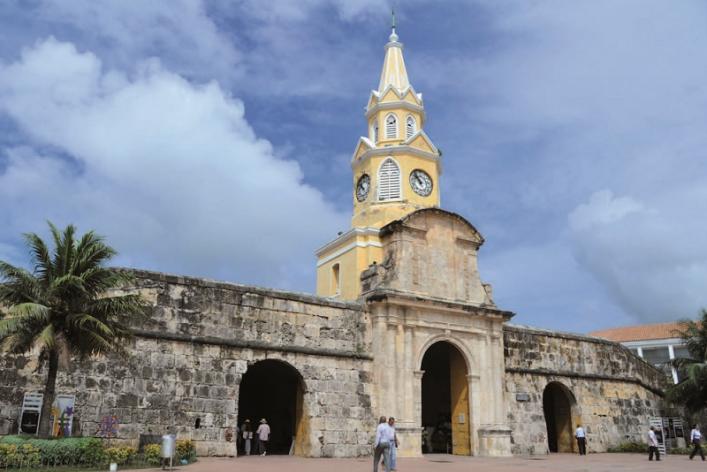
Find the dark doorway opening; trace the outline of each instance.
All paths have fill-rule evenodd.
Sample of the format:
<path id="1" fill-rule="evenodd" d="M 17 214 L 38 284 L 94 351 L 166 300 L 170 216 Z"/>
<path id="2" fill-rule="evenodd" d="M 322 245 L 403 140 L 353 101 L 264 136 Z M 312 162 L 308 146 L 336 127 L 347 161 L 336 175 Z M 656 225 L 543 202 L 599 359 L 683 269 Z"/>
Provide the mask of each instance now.
<path id="1" fill-rule="evenodd" d="M 449 453 L 463 455 L 470 455 L 469 418 L 467 368 L 463 357 L 459 350 L 448 342 L 441 341 L 432 345 L 424 355 L 421 368 L 424 372 L 422 380 L 422 453 Z"/>
<path id="2" fill-rule="evenodd" d="M 304 385 L 298 370 L 283 361 L 265 360 L 251 364 L 241 380 L 238 407 L 238 426 L 242 425 L 246 419 L 250 420 L 253 431 L 257 430 L 261 419 L 266 419 L 271 429 L 271 433 L 267 448 L 268 454 L 303 454 L 301 441 L 305 440 L 303 428 L 303 397 Z M 260 452 L 257 448 L 255 440 L 250 453 L 255 454 Z M 243 453 L 241 441 L 239 439 L 239 454 Z M 298 440 L 293 444 L 296 435 Z"/>
<path id="3" fill-rule="evenodd" d="M 572 406 L 574 402 L 570 392 L 562 384 L 555 382 L 551 382 L 546 387 L 543 393 L 543 409 L 547 428 L 548 446 L 550 452 L 573 452 L 574 448 L 574 444 L 572 422 Z"/>

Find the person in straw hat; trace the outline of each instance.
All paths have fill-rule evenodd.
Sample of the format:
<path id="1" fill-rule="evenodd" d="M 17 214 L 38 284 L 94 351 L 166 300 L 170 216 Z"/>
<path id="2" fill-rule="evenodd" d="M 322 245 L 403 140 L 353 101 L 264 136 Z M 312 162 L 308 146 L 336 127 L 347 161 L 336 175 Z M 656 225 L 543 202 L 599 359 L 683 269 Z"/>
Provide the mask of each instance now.
<path id="1" fill-rule="evenodd" d="M 260 446 L 262 451 L 261 455 L 265 456 L 267 452 L 267 444 L 271 433 L 270 428 L 265 418 L 260 420 L 260 424 L 256 432 L 258 435 Z"/>

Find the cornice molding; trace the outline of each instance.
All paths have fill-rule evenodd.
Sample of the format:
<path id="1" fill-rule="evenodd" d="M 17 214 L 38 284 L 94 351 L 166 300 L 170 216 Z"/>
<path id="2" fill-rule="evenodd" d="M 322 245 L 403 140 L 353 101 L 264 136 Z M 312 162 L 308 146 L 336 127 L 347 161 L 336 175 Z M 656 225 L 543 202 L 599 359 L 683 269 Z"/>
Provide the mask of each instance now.
<path id="1" fill-rule="evenodd" d="M 397 101 L 383 102 L 378 102 L 371 107 L 366 109 L 365 115 L 368 120 L 374 114 L 382 110 L 391 110 L 402 109 L 419 113 L 421 117 L 422 125 L 426 119 L 426 114 L 423 106 L 414 104 L 403 100 L 395 100 Z"/>
<path id="2" fill-rule="evenodd" d="M 394 156 L 403 154 L 407 154 L 426 159 L 435 162 L 439 164 L 439 174 L 441 175 L 442 172 L 441 161 L 439 154 L 432 153 L 409 145 L 393 145 L 395 146 L 383 147 L 377 147 L 366 151 L 361 155 L 359 159 L 352 158 L 352 169 L 363 163 L 368 159 L 374 156 Z"/>
<path id="3" fill-rule="evenodd" d="M 335 239 L 316 250 L 315 255 L 319 257 L 330 250 L 340 246 L 348 241 L 348 240 L 353 239 L 357 236 L 379 236 L 379 229 L 371 227 L 358 228 L 353 228 L 346 232 L 340 235 Z"/>

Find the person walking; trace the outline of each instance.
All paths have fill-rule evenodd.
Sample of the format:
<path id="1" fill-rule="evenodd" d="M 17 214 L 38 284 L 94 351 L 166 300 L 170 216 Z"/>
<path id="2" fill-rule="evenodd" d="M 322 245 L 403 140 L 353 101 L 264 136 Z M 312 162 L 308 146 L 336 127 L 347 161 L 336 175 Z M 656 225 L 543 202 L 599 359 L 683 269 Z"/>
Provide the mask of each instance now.
<path id="1" fill-rule="evenodd" d="M 397 465 L 397 448 L 399 445 L 395 429 L 395 418 L 391 416 L 388 420 L 388 424 L 392 431 L 393 438 L 390 442 L 390 448 L 389 446 L 390 455 L 390 471 L 396 471 Z"/>
<path id="2" fill-rule="evenodd" d="M 660 461 L 660 453 L 658 449 L 658 443 L 654 428 L 655 427 L 651 426 L 648 435 L 649 457 L 649 461 L 653 461 L 653 456 L 655 453 L 656 461 Z"/>
<path id="3" fill-rule="evenodd" d="M 267 444 L 269 440 L 269 437 L 271 433 L 270 428 L 265 418 L 260 420 L 260 424 L 256 432 L 257 432 L 259 440 L 261 450 L 262 450 L 261 456 L 265 456 L 267 452 Z"/>
<path id="4" fill-rule="evenodd" d="M 693 446 L 693 450 L 689 457 L 691 461 L 699 450 L 699 452 L 701 457 L 704 462 L 705 460 L 705 455 L 701 445 L 702 434 L 697 424 L 694 424 L 691 431 L 690 437 L 690 441 Z"/>
<path id="5" fill-rule="evenodd" d="M 586 434 L 584 428 L 579 424 L 578 424 L 575 432 L 575 436 L 577 443 L 579 451 L 579 455 L 586 455 Z"/>
<path id="6" fill-rule="evenodd" d="M 390 441 L 394 439 L 394 433 L 388 424 L 385 416 L 381 416 L 379 419 L 379 423 L 376 430 L 376 434 L 374 442 L 374 455 L 373 472 L 377 472 L 381 457 L 383 458 L 384 462 L 385 471 L 390 472 Z"/>
<path id="7" fill-rule="evenodd" d="M 244 447 L 244 451 L 245 455 L 251 455 L 251 444 L 253 437 L 253 433 L 251 424 L 249 419 L 246 419 L 243 424 L 241 428 L 241 433 Z"/>

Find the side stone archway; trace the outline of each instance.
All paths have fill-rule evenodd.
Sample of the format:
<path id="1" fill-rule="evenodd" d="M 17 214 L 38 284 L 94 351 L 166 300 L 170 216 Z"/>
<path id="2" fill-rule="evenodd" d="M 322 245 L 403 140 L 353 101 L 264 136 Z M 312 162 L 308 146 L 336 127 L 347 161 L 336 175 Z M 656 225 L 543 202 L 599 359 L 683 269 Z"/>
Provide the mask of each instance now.
<path id="1" fill-rule="evenodd" d="M 560 382 L 550 382 L 545 388 L 543 394 L 543 410 L 545 418 L 547 430 L 548 448 L 550 452 L 575 452 L 576 447 L 574 439 L 573 430 L 574 417 L 576 416 L 577 403 L 571 391 Z"/>
<path id="2" fill-rule="evenodd" d="M 446 341 L 437 341 L 426 350 L 422 361 L 421 370 L 424 372 L 421 385 L 421 421 L 423 432 L 422 453 L 449 453 L 459 455 L 471 455 L 470 432 L 470 412 L 469 405 L 468 368 L 462 353 L 452 344 Z"/>
<path id="3" fill-rule="evenodd" d="M 269 359 L 250 364 L 241 381 L 238 402 L 238 424 L 242 425 L 249 418 L 255 432 L 261 419 L 266 419 L 271 428 L 271 435 L 268 447 L 268 454 L 284 454 L 307 455 L 306 447 L 307 431 L 307 416 L 304 411 L 305 407 L 304 400 L 305 385 L 301 375 L 293 366 L 283 361 Z"/>

